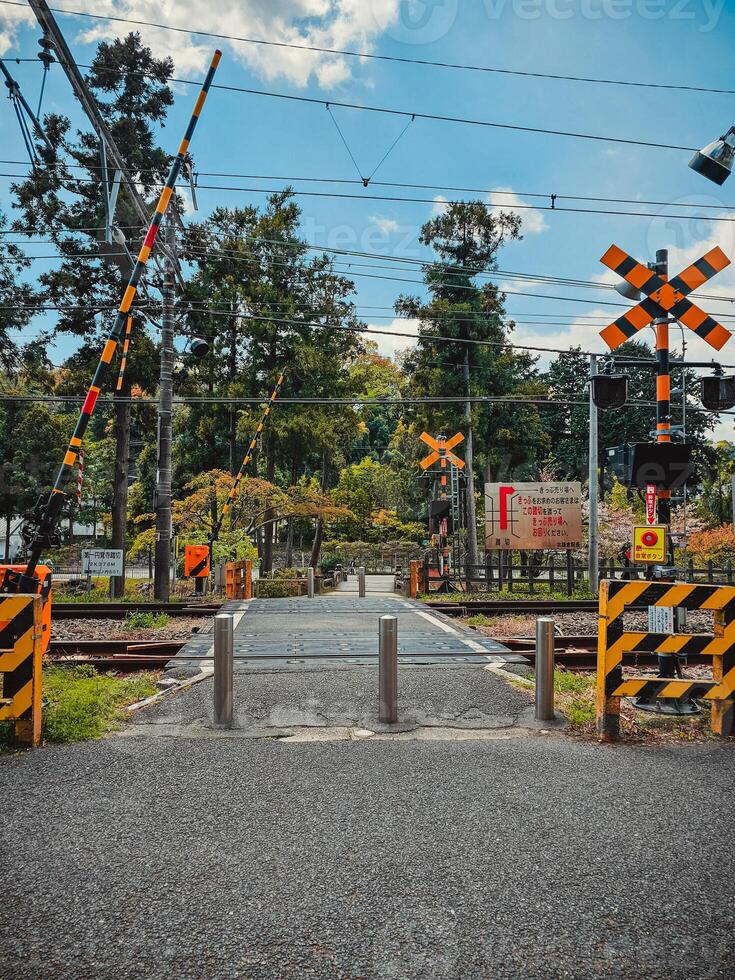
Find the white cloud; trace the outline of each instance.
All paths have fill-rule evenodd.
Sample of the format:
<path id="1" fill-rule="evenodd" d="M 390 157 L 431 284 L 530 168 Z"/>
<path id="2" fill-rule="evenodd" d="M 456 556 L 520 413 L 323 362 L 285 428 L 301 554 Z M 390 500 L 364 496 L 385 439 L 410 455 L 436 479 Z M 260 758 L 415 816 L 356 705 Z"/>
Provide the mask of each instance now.
<path id="1" fill-rule="evenodd" d="M 529 205 L 509 187 L 499 187 L 489 193 L 487 200 L 493 207 L 498 208 L 518 214 L 522 222 L 522 233 L 527 234 L 539 234 L 545 232 L 549 227 L 545 220 L 543 213 L 537 209 Z"/>
<path id="2" fill-rule="evenodd" d="M 366 341 L 378 342 L 378 352 L 385 357 L 394 358 L 398 352 L 413 346 L 414 342 L 411 338 L 418 336 L 419 328 L 419 319 L 395 319 L 389 323 L 368 324 L 371 331 L 393 331 L 403 334 L 407 334 L 411 336 L 392 336 L 388 335 L 381 337 L 376 333 L 367 333 L 363 335 Z"/>
<path id="3" fill-rule="evenodd" d="M 609 351 L 607 346 L 599 335 L 599 331 L 615 317 L 603 309 L 592 308 L 584 317 L 570 320 L 569 324 L 552 327 L 542 325 L 524 324 L 516 326 L 511 335 L 511 341 L 516 344 L 522 344 L 540 348 L 536 352 L 539 356 L 538 368 L 543 372 L 558 355 L 549 351 L 551 347 L 556 350 L 568 350 L 576 346 L 585 351 L 603 354 Z"/>
<path id="4" fill-rule="evenodd" d="M 15 44 L 18 29 L 23 25 L 33 25 L 37 23 L 35 16 L 30 9 L 22 7 L 2 7 L 0 11 L 0 56 L 5 56 Z"/>
<path id="5" fill-rule="evenodd" d="M 179 0 L 175 5 L 166 0 L 77 0 L 74 9 L 91 13 L 167 24 L 185 29 L 181 33 L 115 21 L 92 21 L 81 18 L 65 19 L 63 25 L 74 51 L 75 42 L 94 43 L 123 35 L 129 30 L 137 30 L 157 54 L 173 57 L 178 74 L 200 73 L 207 65 L 215 46 L 223 47 L 226 56 L 242 62 L 263 79 L 283 78 L 303 88 L 313 77 L 323 89 L 331 89 L 350 77 L 359 60 L 335 55 L 204 37 L 188 33 L 187 27 L 194 25 L 200 30 L 236 36 L 336 49 L 345 48 L 371 51 L 377 37 L 397 20 L 401 0 L 280 0 L 217 0 L 211 4 L 197 0 Z M 0 10 L 0 55 L 12 46 L 20 23 L 36 23 L 33 14 L 20 8 L 7 7 Z"/>
<path id="6" fill-rule="evenodd" d="M 399 231 L 400 225 L 395 219 L 380 215 L 374 215 L 369 218 L 371 223 L 379 229 L 385 236 Z"/>
<path id="7" fill-rule="evenodd" d="M 433 198 L 433 202 L 431 212 L 433 216 L 438 216 L 446 213 L 447 207 L 447 199 L 442 195 L 437 195 Z"/>

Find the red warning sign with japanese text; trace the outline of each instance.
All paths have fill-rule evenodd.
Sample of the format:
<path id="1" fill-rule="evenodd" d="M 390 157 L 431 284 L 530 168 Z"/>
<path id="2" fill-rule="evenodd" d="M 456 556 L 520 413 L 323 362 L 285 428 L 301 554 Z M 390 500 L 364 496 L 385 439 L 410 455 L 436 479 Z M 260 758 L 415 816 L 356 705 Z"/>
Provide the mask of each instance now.
<path id="1" fill-rule="evenodd" d="M 486 550 L 540 550 L 581 548 L 583 543 L 582 523 L 581 484 L 572 482 L 548 484 L 520 482 L 490 483 L 485 485 Z"/>

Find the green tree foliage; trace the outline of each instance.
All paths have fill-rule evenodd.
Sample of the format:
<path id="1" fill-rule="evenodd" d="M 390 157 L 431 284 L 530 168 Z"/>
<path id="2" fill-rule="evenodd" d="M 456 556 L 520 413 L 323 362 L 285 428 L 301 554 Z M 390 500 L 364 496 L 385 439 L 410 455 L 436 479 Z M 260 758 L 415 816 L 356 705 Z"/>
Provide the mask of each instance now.
<path id="1" fill-rule="evenodd" d="M 697 504 L 697 513 L 709 527 L 726 524 L 732 522 L 732 478 L 735 473 L 735 445 L 729 441 L 723 440 L 707 446 L 706 451 L 708 465 L 700 469 L 700 494 Z"/>
<path id="2" fill-rule="evenodd" d="M 333 492 L 333 496 L 336 502 L 349 508 L 354 516 L 343 524 L 339 524 L 336 529 L 344 535 L 361 540 L 369 540 L 370 532 L 373 525 L 373 515 L 381 510 L 395 511 L 398 497 L 396 476 L 392 468 L 387 465 L 381 464 L 370 458 L 365 458 L 361 462 L 344 467 L 340 472 L 338 482 Z"/>
<path id="3" fill-rule="evenodd" d="M 38 301 L 35 291 L 30 285 L 21 281 L 19 277 L 31 264 L 17 245 L 6 241 L 3 233 L 7 227 L 7 220 L 4 214 L 0 211 L 0 368 L 7 372 L 17 372 L 21 364 L 21 355 L 18 342 L 18 332 L 22 330 L 29 324 Z"/>
<path id="4" fill-rule="evenodd" d="M 537 393 L 541 388 L 535 378 L 534 360 L 529 354 L 514 351 L 511 345 L 512 324 L 504 322 L 503 296 L 494 285 L 477 277 L 496 268 L 497 253 L 506 241 L 520 238 L 520 219 L 510 212 L 492 212 L 481 202 L 450 204 L 445 212 L 423 226 L 419 241 L 435 250 L 438 260 L 424 267 L 424 280 L 432 298 L 426 303 L 406 295 L 397 302 L 397 312 L 420 320 L 418 345 L 404 359 L 411 395 L 453 397 L 460 395 L 506 396 Z M 537 410 L 531 405 L 516 406 L 475 404 L 470 411 L 475 441 L 475 472 L 499 476 L 521 473 L 532 467 L 549 439 L 540 422 Z M 463 405 L 454 403 L 445 407 L 421 406 L 413 412 L 418 433 L 424 428 L 434 435 L 468 429 Z M 434 339 L 439 336 L 457 338 L 456 344 Z M 481 341 L 489 346 L 462 342 Z"/>
<path id="5" fill-rule="evenodd" d="M 4 520 L 5 550 L 7 555 L 12 520 L 16 517 L 25 515 L 32 510 L 41 494 L 53 480 L 59 462 L 49 452 L 49 446 L 58 446 L 63 438 L 63 417 L 52 414 L 44 404 L 8 401 L 0 403 L 0 515 Z"/>
<path id="6" fill-rule="evenodd" d="M 566 405 L 550 406 L 543 411 L 542 421 L 549 438 L 549 463 L 563 478 L 587 479 L 589 417 L 588 398 L 589 358 L 577 348 L 554 359 L 544 378 L 552 398 L 573 403 Z M 629 341 L 623 349 L 624 356 L 649 361 L 647 365 L 626 364 L 619 369 L 629 376 L 627 404 L 622 409 L 598 411 L 600 455 L 603 461 L 606 449 L 628 442 L 651 442 L 650 432 L 655 429 L 655 367 L 652 350 L 644 343 Z M 687 441 L 693 443 L 701 462 L 706 456 L 706 437 L 713 424 L 712 417 L 689 401 L 686 414 Z M 672 399 L 672 415 L 674 424 L 681 424 L 681 397 Z M 680 384 L 681 372 L 675 372 L 672 386 Z"/>

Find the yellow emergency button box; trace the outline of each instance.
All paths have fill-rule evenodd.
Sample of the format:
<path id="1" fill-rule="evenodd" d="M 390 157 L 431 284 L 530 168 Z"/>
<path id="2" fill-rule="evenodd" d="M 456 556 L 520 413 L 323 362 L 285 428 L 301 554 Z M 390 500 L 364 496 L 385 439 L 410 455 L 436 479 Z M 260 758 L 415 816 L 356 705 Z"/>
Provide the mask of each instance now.
<path id="1" fill-rule="evenodd" d="M 632 562 L 637 563 L 648 563 L 665 564 L 667 559 L 667 527 L 659 525 L 639 526 L 633 528 L 633 543 Z"/>

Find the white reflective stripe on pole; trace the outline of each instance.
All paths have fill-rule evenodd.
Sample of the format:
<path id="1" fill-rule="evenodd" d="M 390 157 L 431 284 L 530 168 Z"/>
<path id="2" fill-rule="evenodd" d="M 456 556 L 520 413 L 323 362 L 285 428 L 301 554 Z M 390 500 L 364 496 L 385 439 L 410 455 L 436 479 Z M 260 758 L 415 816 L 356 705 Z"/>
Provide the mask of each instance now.
<path id="1" fill-rule="evenodd" d="M 589 414 L 589 457 L 588 480 L 589 508 L 588 535 L 588 574 L 589 588 L 591 592 L 597 593 L 599 585 L 598 524 L 598 495 L 599 485 L 598 468 L 598 419 L 597 408 L 593 400 L 593 391 L 591 378 L 597 373 L 597 359 L 595 355 L 590 355 Z"/>
<path id="2" fill-rule="evenodd" d="M 385 723 L 393 723 L 397 721 L 397 704 L 398 682 L 397 657 L 397 617 L 392 615 L 385 615 L 380 617 L 379 624 L 379 721 Z"/>
<path id="3" fill-rule="evenodd" d="M 364 598 L 366 594 L 365 566 L 360 566 L 358 569 L 358 592 L 360 598 Z"/>
<path id="4" fill-rule="evenodd" d="M 307 594 L 309 598 L 314 598 L 315 593 L 315 589 L 314 568 L 310 566 L 307 570 Z"/>
<path id="5" fill-rule="evenodd" d="M 553 721 L 554 714 L 554 619 L 549 617 L 539 617 L 536 621 L 535 683 L 535 718 L 540 721 Z"/>
<path id="6" fill-rule="evenodd" d="M 215 616 L 214 627 L 214 708 L 213 717 L 214 727 L 223 728 L 231 728 L 233 721 L 233 656 L 234 650 L 233 615 L 225 613 L 219 613 Z"/>

